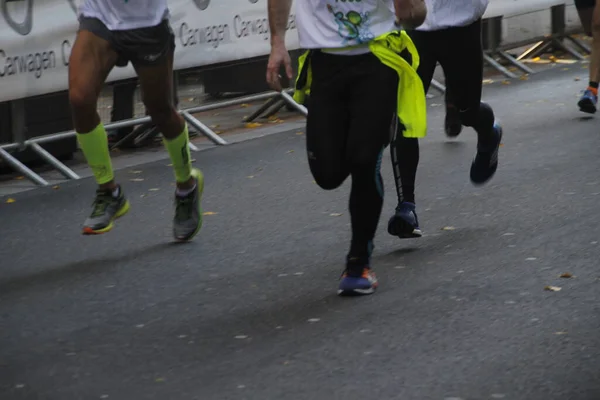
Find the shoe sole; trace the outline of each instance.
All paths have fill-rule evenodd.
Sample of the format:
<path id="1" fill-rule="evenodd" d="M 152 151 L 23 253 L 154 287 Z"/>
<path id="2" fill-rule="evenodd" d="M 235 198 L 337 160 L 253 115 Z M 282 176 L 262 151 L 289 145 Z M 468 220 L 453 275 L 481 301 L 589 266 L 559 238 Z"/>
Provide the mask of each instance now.
<path id="1" fill-rule="evenodd" d="M 392 224 L 388 224 L 388 233 L 393 236 L 403 239 L 421 238 L 423 235 L 422 231 L 418 228 L 415 228 L 403 219 L 398 219 Z"/>
<path id="2" fill-rule="evenodd" d="M 90 227 L 84 227 L 82 234 L 85 235 L 98 235 L 106 233 L 113 229 L 115 220 L 123 216 L 129 212 L 130 208 L 130 204 L 127 199 L 125 203 L 111 219 L 109 223 L 106 227 L 99 229 L 95 229 L 95 230 Z"/>
<path id="3" fill-rule="evenodd" d="M 338 296 L 345 297 L 355 297 L 369 295 L 374 294 L 376 290 L 377 286 L 376 284 L 374 287 L 367 289 L 358 289 L 344 290 L 338 289 Z"/>
<path id="4" fill-rule="evenodd" d="M 585 113 L 591 114 L 595 114 L 597 110 L 597 108 L 591 100 L 587 99 L 583 99 L 578 102 L 579 110 Z"/>
<path id="5" fill-rule="evenodd" d="M 189 236 L 185 238 L 181 238 L 175 237 L 176 242 L 187 242 L 193 239 L 198 233 L 201 229 L 203 224 L 203 212 L 201 203 L 204 187 L 204 176 L 202 172 L 198 169 L 194 168 L 192 171 L 192 176 L 196 179 L 198 192 L 198 209 L 199 221 L 195 231 Z"/>

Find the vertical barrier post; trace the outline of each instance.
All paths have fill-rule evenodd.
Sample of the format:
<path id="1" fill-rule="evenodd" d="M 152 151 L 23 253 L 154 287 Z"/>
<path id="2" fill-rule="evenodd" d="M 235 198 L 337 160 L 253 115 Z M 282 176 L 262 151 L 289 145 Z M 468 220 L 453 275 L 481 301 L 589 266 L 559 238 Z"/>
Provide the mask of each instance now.
<path id="1" fill-rule="evenodd" d="M 25 149 L 26 134 L 25 113 L 25 103 L 24 99 L 11 100 L 10 103 L 11 122 L 13 143 L 19 144 L 19 149 L 21 150 Z"/>
<path id="2" fill-rule="evenodd" d="M 498 16 L 483 20 L 483 45 L 485 50 L 483 56 L 485 62 L 509 78 L 517 78 L 517 76 L 503 66 L 492 57 L 498 53 L 503 54 L 499 52 L 498 47 L 501 41 L 502 31 L 502 16 Z M 516 65 L 520 68 L 522 66 Z"/>
<path id="3" fill-rule="evenodd" d="M 566 8 L 564 4 L 551 7 L 551 12 L 552 41 L 556 49 L 561 49 L 580 61 L 585 59 L 585 57 L 573 49 L 567 46 L 564 42 L 564 38 L 567 37 L 566 32 Z"/>

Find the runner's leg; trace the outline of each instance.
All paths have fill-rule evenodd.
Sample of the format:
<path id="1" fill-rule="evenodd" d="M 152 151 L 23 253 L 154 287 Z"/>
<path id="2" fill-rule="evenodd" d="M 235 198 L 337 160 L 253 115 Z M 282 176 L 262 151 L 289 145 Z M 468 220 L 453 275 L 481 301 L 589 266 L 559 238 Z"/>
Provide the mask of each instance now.
<path id="1" fill-rule="evenodd" d="M 91 215 L 84 223 L 83 234 L 97 234 L 107 232 L 112 228 L 114 219 L 123 215 L 129 210 L 129 204 L 125 198 L 119 186 L 115 184 L 112 166 L 108 148 L 107 136 L 97 111 L 97 101 L 104 82 L 117 61 L 118 55 L 110 43 L 110 32 L 99 20 L 83 18 L 69 60 L 69 96 L 75 129 L 79 144 L 99 186 Z"/>
<path id="2" fill-rule="evenodd" d="M 398 79 L 397 72 L 384 65 L 373 54 L 366 54 L 356 67 L 353 88 L 349 95 L 349 110 L 351 115 L 346 153 L 352 179 L 349 207 L 351 216 L 352 239 L 347 261 L 346 275 L 340 283 L 340 294 L 369 294 L 376 288 L 376 281 L 371 269 L 371 256 L 374 246 L 373 242 L 381 214 L 384 196 L 384 188 L 380 170 L 383 153 L 390 140 L 390 127 L 396 122 Z"/>
<path id="3" fill-rule="evenodd" d="M 592 49 L 589 67 L 589 84 L 578 103 L 580 110 L 587 113 L 595 113 L 597 109 L 598 93 L 600 78 L 600 6 L 596 4 L 593 9 L 591 22 L 592 44 Z M 588 1 L 586 4 L 578 4 L 582 8 L 584 5 L 591 6 L 591 2 Z M 583 8 L 580 11 L 580 15 L 585 12 Z"/>
<path id="4" fill-rule="evenodd" d="M 397 206 L 394 214 L 388 222 L 388 233 L 399 238 L 413 238 L 422 236 L 415 208 L 415 184 L 420 152 L 418 139 L 403 137 L 403 127 L 399 122 L 394 128 L 390 150 L 397 194 Z M 437 38 L 435 32 L 411 31 L 410 35 L 420 55 L 420 62 L 417 72 L 423 83 L 425 93 L 429 89 L 437 63 Z"/>
<path id="5" fill-rule="evenodd" d="M 136 46 L 128 50 L 140 82 L 143 102 L 153 122 L 163 133 L 165 146 L 170 156 L 173 166 L 177 186 L 175 199 L 176 208 L 173 231 L 175 239 L 185 241 L 192 239 L 199 231 L 202 225 L 201 198 L 204 186 L 204 177 L 200 170 L 192 168 L 189 146 L 189 137 L 187 125 L 174 106 L 173 97 L 173 58 L 175 45 L 174 36 L 167 20 L 157 26 L 124 32 L 119 39 L 124 43 L 136 43 Z"/>
<path id="6" fill-rule="evenodd" d="M 575 0 L 575 5 L 584 31 L 588 36 L 592 36 L 592 28 L 593 12 L 595 5 L 595 0 Z"/>
<path id="7" fill-rule="evenodd" d="M 460 46 L 444 46 L 445 52 L 440 55 L 440 63 L 444 70 L 448 89 L 453 94 L 459 109 L 462 124 L 474 128 L 478 136 L 477 154 L 472 164 L 470 173 L 471 181 L 475 184 L 482 184 L 488 181 L 495 173 L 497 169 L 497 161 L 502 132 L 501 128 L 495 122 L 494 112 L 489 105 L 481 101 L 483 69 L 483 53 L 481 39 L 481 22 L 480 20 L 468 26 L 452 28 L 445 30 L 445 36 L 449 43 L 460 43 Z"/>

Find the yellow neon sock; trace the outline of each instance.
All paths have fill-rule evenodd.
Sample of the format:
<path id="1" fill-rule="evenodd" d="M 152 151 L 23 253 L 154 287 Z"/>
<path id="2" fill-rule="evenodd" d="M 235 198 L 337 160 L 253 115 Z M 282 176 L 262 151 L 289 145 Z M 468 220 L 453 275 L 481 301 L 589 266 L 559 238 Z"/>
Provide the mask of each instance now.
<path id="1" fill-rule="evenodd" d="M 103 125 L 101 123 L 89 133 L 77 133 L 77 139 L 80 147 L 93 173 L 98 184 L 104 184 L 112 181 L 114 177 L 111 160 L 109 153 L 107 135 Z"/>
<path id="2" fill-rule="evenodd" d="M 189 145 L 189 138 L 188 129 L 186 124 L 182 133 L 174 139 L 170 140 L 164 139 L 164 143 L 172 162 L 176 180 L 179 183 L 185 182 L 189 180 L 191 176 L 191 159 Z"/>

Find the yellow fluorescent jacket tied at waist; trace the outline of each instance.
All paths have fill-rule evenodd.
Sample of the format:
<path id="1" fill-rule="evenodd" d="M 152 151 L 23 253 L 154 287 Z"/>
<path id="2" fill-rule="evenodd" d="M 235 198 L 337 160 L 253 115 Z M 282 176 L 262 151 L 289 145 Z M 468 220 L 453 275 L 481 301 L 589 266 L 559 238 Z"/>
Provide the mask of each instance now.
<path id="1" fill-rule="evenodd" d="M 398 116 L 405 129 L 402 136 L 409 138 L 422 138 L 426 136 L 427 125 L 426 114 L 426 99 L 422 82 L 416 72 L 420 61 L 415 45 L 405 31 L 393 31 L 380 36 L 369 43 L 370 51 L 385 65 L 397 71 L 399 78 L 399 83 L 397 99 Z M 294 98 L 298 103 L 303 103 L 306 96 L 310 94 L 310 87 L 312 79 L 310 60 L 311 51 L 309 50 L 299 57 L 299 71 L 296 83 Z M 411 65 L 400 54 L 407 50 L 411 56 Z"/>

